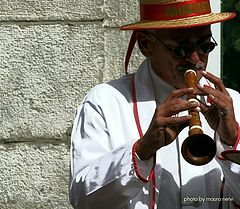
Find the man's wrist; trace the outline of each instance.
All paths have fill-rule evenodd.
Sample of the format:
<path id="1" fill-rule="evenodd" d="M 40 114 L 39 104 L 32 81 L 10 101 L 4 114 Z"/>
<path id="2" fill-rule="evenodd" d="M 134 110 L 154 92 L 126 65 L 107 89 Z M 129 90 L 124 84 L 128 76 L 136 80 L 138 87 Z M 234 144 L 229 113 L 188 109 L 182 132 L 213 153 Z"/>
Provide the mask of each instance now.
<path id="1" fill-rule="evenodd" d="M 232 135 L 233 136 L 228 135 L 227 138 L 223 139 L 221 137 L 221 141 L 225 144 L 229 146 L 234 146 L 236 142 L 238 139 L 239 126 L 237 122 L 236 125 L 236 129 L 235 127 Z"/>
<path id="2" fill-rule="evenodd" d="M 135 149 L 136 153 L 141 160 L 147 160 L 151 158 L 156 152 L 157 151 L 147 145 L 146 144 L 143 139 L 139 139 L 136 144 L 135 147 Z"/>

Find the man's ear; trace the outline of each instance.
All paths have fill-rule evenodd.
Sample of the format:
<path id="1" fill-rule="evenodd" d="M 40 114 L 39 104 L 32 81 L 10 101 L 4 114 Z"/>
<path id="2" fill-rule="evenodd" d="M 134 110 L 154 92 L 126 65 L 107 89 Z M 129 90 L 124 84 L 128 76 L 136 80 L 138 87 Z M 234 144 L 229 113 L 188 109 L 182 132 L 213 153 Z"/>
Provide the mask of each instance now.
<path id="1" fill-rule="evenodd" d="M 152 53 L 152 41 L 148 35 L 149 34 L 147 34 L 143 32 L 139 31 L 138 33 L 137 31 L 137 39 L 139 48 L 141 52 L 145 57 L 149 57 Z"/>

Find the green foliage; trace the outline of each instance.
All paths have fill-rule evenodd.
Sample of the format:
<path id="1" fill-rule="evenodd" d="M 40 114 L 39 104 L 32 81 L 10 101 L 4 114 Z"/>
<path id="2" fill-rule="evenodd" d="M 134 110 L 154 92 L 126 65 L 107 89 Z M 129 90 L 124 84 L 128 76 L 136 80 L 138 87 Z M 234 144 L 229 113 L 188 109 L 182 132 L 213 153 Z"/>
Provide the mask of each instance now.
<path id="1" fill-rule="evenodd" d="M 222 25 L 222 56 L 223 60 L 222 67 L 222 76 L 224 84 L 228 87 L 230 87 L 240 92 L 240 0 L 222 0 L 222 11 L 225 12 L 234 12 L 238 15 L 235 19 L 225 22 Z"/>

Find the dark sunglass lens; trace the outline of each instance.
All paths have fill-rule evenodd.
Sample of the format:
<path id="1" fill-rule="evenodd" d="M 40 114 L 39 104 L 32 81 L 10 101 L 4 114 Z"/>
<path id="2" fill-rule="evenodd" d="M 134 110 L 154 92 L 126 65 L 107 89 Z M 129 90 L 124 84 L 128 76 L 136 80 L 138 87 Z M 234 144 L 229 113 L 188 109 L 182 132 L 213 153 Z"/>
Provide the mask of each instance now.
<path id="1" fill-rule="evenodd" d="M 190 52 L 191 50 L 189 46 L 181 45 L 183 46 L 180 46 L 176 47 L 173 51 L 175 55 L 175 56 L 179 57 L 183 57 L 187 56 Z"/>
<path id="2" fill-rule="evenodd" d="M 207 43 L 204 43 L 198 46 L 199 52 L 199 53 L 204 54 L 210 53 L 215 47 L 215 43 L 211 42 Z"/>

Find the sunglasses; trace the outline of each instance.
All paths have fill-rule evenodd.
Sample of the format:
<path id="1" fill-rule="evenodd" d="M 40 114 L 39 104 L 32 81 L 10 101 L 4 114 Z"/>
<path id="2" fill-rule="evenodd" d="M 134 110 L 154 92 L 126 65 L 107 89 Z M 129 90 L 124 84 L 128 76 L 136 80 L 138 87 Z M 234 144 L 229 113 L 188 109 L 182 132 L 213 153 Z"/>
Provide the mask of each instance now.
<path id="1" fill-rule="evenodd" d="M 161 44 L 169 50 L 177 57 L 181 58 L 189 56 L 195 49 L 199 54 L 204 55 L 208 54 L 209 53 L 214 50 L 215 47 L 219 45 L 217 43 L 216 40 L 212 37 L 213 42 L 204 42 L 199 44 L 195 44 L 195 46 L 193 46 L 189 44 L 181 44 L 174 48 L 171 48 L 161 41 L 159 37 L 155 34 L 151 32 L 142 31 L 143 33 L 151 35 L 157 39 Z"/>

